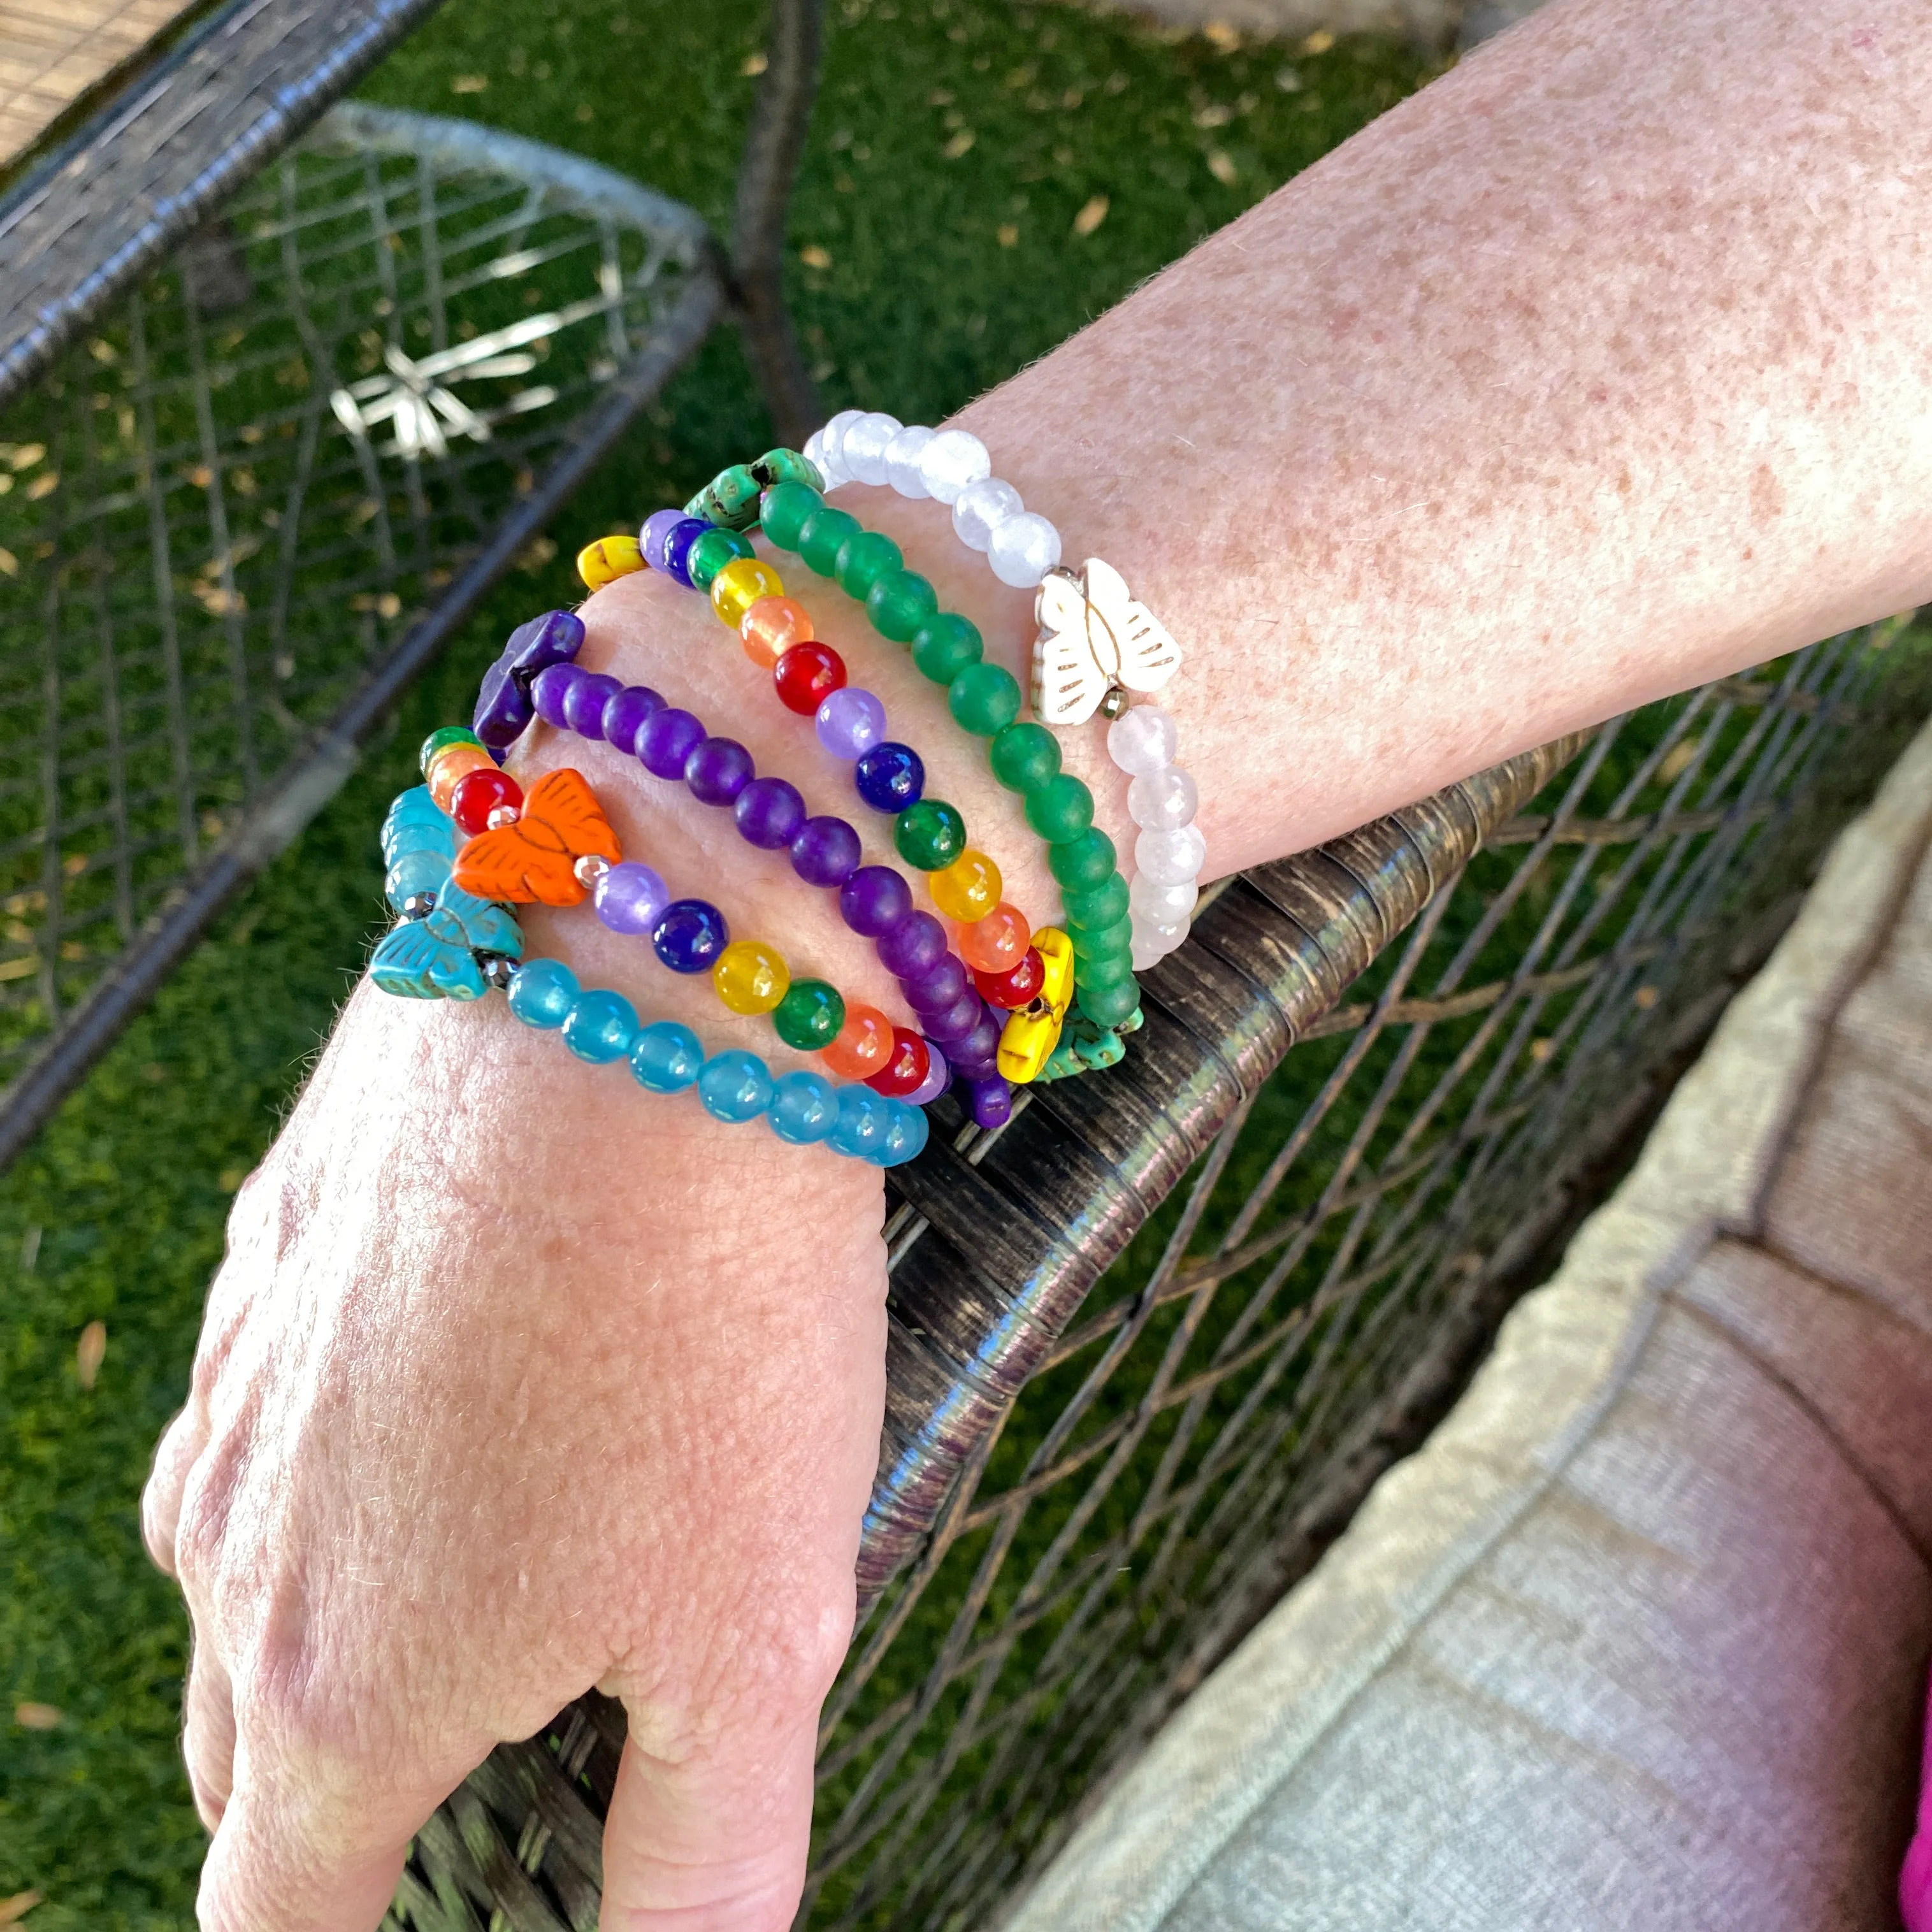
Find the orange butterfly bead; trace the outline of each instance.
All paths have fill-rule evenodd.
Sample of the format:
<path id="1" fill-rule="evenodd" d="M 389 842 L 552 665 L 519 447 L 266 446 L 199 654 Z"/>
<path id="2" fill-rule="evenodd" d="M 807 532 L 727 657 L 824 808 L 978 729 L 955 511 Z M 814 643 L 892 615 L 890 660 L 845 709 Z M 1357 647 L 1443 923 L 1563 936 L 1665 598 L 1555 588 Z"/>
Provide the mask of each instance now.
<path id="1" fill-rule="evenodd" d="M 469 839 L 456 856 L 451 876 L 453 884 L 480 898 L 500 902 L 538 902 L 555 906 L 573 905 L 584 900 L 587 890 L 575 874 L 575 862 L 593 855 L 615 865 L 622 859 L 618 841 L 586 781 L 575 770 L 563 769 L 548 773 L 530 788 L 517 823 L 485 831 Z"/>

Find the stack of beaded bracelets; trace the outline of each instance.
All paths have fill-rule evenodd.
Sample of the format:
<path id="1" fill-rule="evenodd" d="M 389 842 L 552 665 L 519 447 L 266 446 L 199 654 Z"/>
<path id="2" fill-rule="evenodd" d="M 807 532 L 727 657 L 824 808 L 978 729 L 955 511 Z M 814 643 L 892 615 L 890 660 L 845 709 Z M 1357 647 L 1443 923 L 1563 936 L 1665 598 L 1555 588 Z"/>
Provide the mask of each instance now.
<path id="1" fill-rule="evenodd" d="M 1039 589 L 1032 698 L 1036 712 L 1047 724 L 1082 724 L 1100 711 L 1111 720 L 1106 740 L 1110 758 L 1130 778 L 1128 811 L 1138 827 L 1132 900 L 1133 967 L 1142 970 L 1185 940 L 1205 859 L 1205 841 L 1193 822 L 1198 801 L 1194 779 L 1174 762 L 1178 736 L 1172 715 L 1153 704 L 1130 708 L 1127 694 L 1162 689 L 1180 663 L 1180 649 L 1105 561 L 1090 558 L 1078 575 L 1060 568 L 1061 536 L 1048 518 L 1025 508 L 1018 490 L 992 474 L 991 458 L 980 440 L 966 431 L 904 425 L 888 414 L 850 410 L 836 416 L 808 442 L 804 454 L 825 478 L 827 494 L 848 482 L 891 488 L 907 499 L 932 498 L 950 506 L 954 531 L 969 548 L 985 554 L 996 578 L 1011 586 Z"/>
<path id="2" fill-rule="evenodd" d="M 846 693 L 843 662 L 810 635 L 808 617 L 740 532 L 762 518 L 766 536 L 782 548 L 801 548 L 808 565 L 863 601 L 882 635 L 912 644 L 916 663 L 946 689 L 955 720 L 992 742 L 988 760 L 1001 783 L 1025 796 L 1028 821 L 1048 844 L 1050 865 L 1064 891 L 1078 1011 L 1062 1036 L 1063 1010 L 1037 998 L 1006 1024 L 999 1065 L 1010 1079 L 1052 1078 L 1118 1060 L 1123 1035 L 1138 1026 L 1138 993 L 1132 982 L 1129 891 L 1115 872 L 1113 844 L 1092 824 L 1092 796 L 1078 780 L 1060 772 L 1058 742 L 1040 726 L 1016 722 L 1021 696 L 1015 680 L 983 662 L 980 633 L 963 617 L 940 612 L 930 584 L 904 568 L 898 547 L 824 504 L 807 464 L 789 452 L 725 471 L 682 512 L 659 512 L 646 523 L 635 553 L 627 539 L 608 539 L 585 550 L 579 565 L 591 587 L 645 564 L 710 596 L 719 616 L 736 628 L 754 661 L 772 662 L 780 698 L 801 712 L 815 697 L 821 741 L 844 757 L 884 725 L 884 708 L 870 692 Z M 963 864 L 980 878 L 998 873 L 984 855 L 967 851 L 957 812 L 937 802 L 916 800 L 895 824 L 900 850 L 911 864 L 942 874 L 934 882 L 935 901 L 950 910 L 944 894 Z M 986 913 L 982 901 L 961 905 L 985 920 L 988 936 L 1026 931 L 1022 914 L 1002 904 Z M 879 742 L 858 754 L 888 754 L 899 770 L 921 768 L 909 748 Z M 962 952 L 976 946 L 969 923 L 962 930 Z"/>
<path id="3" fill-rule="evenodd" d="M 524 802 L 470 730 L 446 727 L 426 740 L 420 760 L 428 784 L 406 791 L 394 801 L 382 830 L 386 897 L 401 918 L 374 949 L 370 974 L 380 989 L 400 997 L 476 1000 L 493 988 L 506 990 L 512 1014 L 529 1026 L 560 1031 L 567 1048 L 593 1064 L 625 1060 L 640 1085 L 664 1094 L 694 1088 L 708 1113 L 728 1123 L 763 1118 L 780 1138 L 796 1144 L 823 1141 L 841 1154 L 892 1167 L 914 1156 L 929 1132 L 920 1108 L 862 1084 L 837 1084 L 809 1069 L 775 1076 L 758 1055 L 735 1049 L 707 1055 L 695 1034 L 676 1022 L 641 1022 L 632 1002 L 611 990 L 582 988 L 560 961 L 523 958 L 521 930 L 508 906 L 470 892 L 460 880 L 466 855 L 486 837 L 510 832 L 524 820 Z M 584 878 L 611 876 L 616 844 L 594 804 L 559 832 L 564 851 L 549 852 L 554 819 L 542 819 L 547 836 L 532 850 L 559 860 L 582 891 Z M 465 843 L 445 805 L 460 794 L 465 820 L 483 815 L 483 830 Z M 532 801 L 553 781 L 573 781 L 589 796 L 578 774 L 559 771 L 532 788 Z"/>

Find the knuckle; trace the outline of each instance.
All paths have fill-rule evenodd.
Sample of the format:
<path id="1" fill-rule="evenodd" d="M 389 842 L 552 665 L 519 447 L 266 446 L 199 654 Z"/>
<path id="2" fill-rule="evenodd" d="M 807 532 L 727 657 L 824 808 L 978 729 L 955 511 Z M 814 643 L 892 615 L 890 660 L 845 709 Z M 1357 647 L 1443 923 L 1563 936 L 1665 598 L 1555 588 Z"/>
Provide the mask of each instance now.
<path id="1" fill-rule="evenodd" d="M 856 1589 L 850 1576 L 829 1582 L 815 1591 L 800 1591 L 790 1594 L 768 1622 L 764 1648 L 768 1676 L 777 1688 L 814 1702 L 824 1698 L 848 1654 L 856 1616 Z"/>

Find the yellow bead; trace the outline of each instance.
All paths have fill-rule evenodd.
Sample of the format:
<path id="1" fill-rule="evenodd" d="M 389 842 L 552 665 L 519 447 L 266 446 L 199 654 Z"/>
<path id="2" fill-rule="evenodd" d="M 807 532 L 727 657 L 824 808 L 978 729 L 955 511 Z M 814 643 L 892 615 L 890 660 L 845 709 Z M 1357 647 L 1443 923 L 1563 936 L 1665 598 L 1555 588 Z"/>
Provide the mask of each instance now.
<path id="1" fill-rule="evenodd" d="M 714 987 L 721 1000 L 731 1011 L 744 1015 L 770 1012 L 782 1002 L 791 982 L 787 962 L 775 949 L 757 940 L 738 940 L 727 946 L 712 968 Z"/>
<path id="2" fill-rule="evenodd" d="M 1000 902 L 1003 881 L 998 866 L 985 854 L 968 848 L 952 864 L 928 874 L 929 890 L 934 904 L 949 917 L 966 925 L 977 922 L 994 910 Z"/>
<path id="3" fill-rule="evenodd" d="M 1028 1006 L 1012 1012 L 1004 1026 L 995 1061 L 999 1073 L 1015 1084 L 1029 1083 L 1036 1077 L 1057 1045 L 1073 993 L 1074 956 L 1069 935 L 1057 928 L 1042 928 L 1032 934 L 1034 947 L 1040 952 L 1046 971 L 1041 992 Z"/>
<path id="4" fill-rule="evenodd" d="M 580 579 L 593 592 L 623 576 L 641 571 L 646 566 L 637 538 L 628 536 L 614 535 L 598 540 L 580 550 L 576 560 Z"/>
<path id="5" fill-rule="evenodd" d="M 719 569 L 711 581 L 710 592 L 714 610 L 722 621 L 734 631 L 738 630 L 747 611 L 760 598 L 783 596 L 783 586 L 778 572 L 755 556 L 734 559 Z"/>

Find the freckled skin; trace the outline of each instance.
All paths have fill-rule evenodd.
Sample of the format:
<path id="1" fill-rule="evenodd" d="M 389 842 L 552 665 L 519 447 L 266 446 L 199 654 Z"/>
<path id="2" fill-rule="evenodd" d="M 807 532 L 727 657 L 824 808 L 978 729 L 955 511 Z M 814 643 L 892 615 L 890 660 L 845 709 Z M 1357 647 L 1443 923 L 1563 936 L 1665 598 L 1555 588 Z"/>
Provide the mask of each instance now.
<path id="1" fill-rule="evenodd" d="M 1558 0 L 1317 165 L 961 418 L 1081 558 L 1115 562 L 1187 653 L 1169 692 L 1215 874 L 1303 848 L 1558 733 L 1932 596 L 1931 38 L 1915 0 Z M 850 1632 L 853 1562 L 882 1418 L 884 1277 L 877 1172 L 640 1092 L 621 1068 L 589 1068 L 503 1010 L 389 999 L 359 988 L 279 1142 L 238 1198 L 185 1410 L 161 1443 L 144 1508 L 150 1548 L 181 1580 L 197 1631 L 184 1751 L 212 1842 L 200 1908 L 207 1932 L 373 1932 L 419 1822 L 496 1739 L 524 1736 L 592 1682 L 625 1698 L 632 1727 L 604 1850 L 609 1932 L 783 1932 L 799 1896 L 817 1710 Z M 510 761 L 520 782 L 570 764 L 597 786 L 626 849 L 808 971 L 906 1018 L 868 944 L 718 812 L 610 750 L 538 728 Z M 584 664 L 663 692 L 860 829 L 874 860 L 890 836 L 702 602 L 652 576 L 623 577 L 587 602 Z M 1036 841 L 901 648 L 881 644 L 843 596 L 790 557 L 774 560 L 1005 877 L 1006 896 L 1042 921 L 1060 909 Z M 794 1064 L 764 1019 L 734 1015 L 581 909 L 530 911 L 528 946 L 727 1046 Z M 1032 608 L 952 538 L 943 506 L 858 489 L 840 495 L 986 633 L 988 656 L 1024 677 Z M 1124 792 L 1095 726 L 1062 740 L 1106 830 L 1130 845 Z"/>

